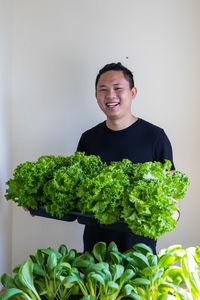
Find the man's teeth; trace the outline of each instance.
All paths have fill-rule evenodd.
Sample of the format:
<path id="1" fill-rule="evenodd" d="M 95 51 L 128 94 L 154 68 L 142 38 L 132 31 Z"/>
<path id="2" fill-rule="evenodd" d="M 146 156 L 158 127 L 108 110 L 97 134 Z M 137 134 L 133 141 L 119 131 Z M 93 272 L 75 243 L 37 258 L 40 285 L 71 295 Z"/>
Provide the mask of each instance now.
<path id="1" fill-rule="evenodd" d="M 113 107 L 118 105 L 120 103 L 107 103 L 106 105 L 110 107 Z"/>

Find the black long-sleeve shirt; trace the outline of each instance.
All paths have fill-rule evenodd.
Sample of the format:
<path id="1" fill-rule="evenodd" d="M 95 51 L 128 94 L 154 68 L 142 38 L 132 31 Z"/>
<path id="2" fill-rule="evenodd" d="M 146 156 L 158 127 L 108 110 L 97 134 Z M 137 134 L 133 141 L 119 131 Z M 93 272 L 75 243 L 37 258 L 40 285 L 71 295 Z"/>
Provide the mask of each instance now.
<path id="1" fill-rule="evenodd" d="M 169 140 L 163 129 L 148 122 L 142 119 L 139 119 L 126 129 L 115 131 L 110 129 L 106 126 L 106 122 L 103 122 L 83 133 L 78 144 L 77 151 L 84 152 L 87 156 L 92 154 L 100 156 L 103 162 L 109 163 L 112 161 L 119 161 L 125 158 L 129 159 L 134 163 L 143 163 L 149 161 L 159 161 L 163 163 L 166 158 L 172 162 L 172 171 L 175 167 L 173 161 L 172 148 Z M 133 244 L 140 242 L 146 243 L 148 245 L 153 249 L 154 253 L 156 252 L 156 241 L 147 237 L 139 236 L 129 232 L 119 232 L 105 228 L 102 228 L 98 225 L 94 226 L 85 226 L 84 235 L 84 251 L 91 251 L 95 243 L 102 240 L 108 244 L 113 241 L 117 244 L 119 251 L 123 252 L 129 249 L 131 249 Z"/>

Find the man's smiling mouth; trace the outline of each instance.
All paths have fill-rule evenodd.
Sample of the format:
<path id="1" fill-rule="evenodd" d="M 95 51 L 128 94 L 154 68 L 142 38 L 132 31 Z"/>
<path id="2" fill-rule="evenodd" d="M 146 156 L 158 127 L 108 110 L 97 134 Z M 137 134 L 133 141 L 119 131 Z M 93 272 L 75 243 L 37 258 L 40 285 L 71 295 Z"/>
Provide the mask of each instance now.
<path id="1" fill-rule="evenodd" d="M 109 107 L 114 107 L 120 104 L 120 102 L 113 102 L 111 103 L 106 103 L 106 106 Z"/>

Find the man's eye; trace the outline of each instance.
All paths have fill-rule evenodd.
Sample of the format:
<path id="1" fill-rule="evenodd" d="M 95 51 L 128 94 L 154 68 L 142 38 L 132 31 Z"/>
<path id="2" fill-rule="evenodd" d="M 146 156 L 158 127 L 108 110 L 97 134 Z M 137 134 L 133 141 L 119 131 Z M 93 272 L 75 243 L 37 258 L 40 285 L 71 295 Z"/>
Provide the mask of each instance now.
<path id="1" fill-rule="evenodd" d="M 114 89 L 116 90 L 121 90 L 123 88 L 118 88 L 120 87 L 116 88 Z"/>

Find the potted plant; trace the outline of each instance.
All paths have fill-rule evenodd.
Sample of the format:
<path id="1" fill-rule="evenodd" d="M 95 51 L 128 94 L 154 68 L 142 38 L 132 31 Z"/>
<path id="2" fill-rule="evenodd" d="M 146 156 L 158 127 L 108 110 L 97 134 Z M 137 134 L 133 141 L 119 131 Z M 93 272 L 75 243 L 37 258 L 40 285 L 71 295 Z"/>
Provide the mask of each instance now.
<path id="1" fill-rule="evenodd" d="M 178 222 L 173 218 L 173 214 L 177 211 L 176 200 L 183 199 L 186 193 L 189 183 L 188 177 L 179 171 L 174 171 L 172 177 L 169 171 L 171 166 L 171 162 L 166 160 L 164 164 L 157 162 L 150 162 L 134 164 L 127 159 L 107 165 L 101 161 L 100 157 L 93 155 L 86 156 L 84 153 L 76 152 L 75 154 L 67 157 L 61 156 L 42 156 L 35 162 L 28 161 L 17 166 L 13 173 L 13 178 L 7 181 L 8 188 L 5 196 L 7 200 L 13 200 L 19 206 L 36 210 L 33 213 L 37 214 L 37 210 L 43 207 L 47 213 L 59 219 L 64 218 L 65 221 L 72 221 L 76 219 L 76 215 L 69 215 L 71 211 L 80 211 L 82 216 L 77 216 L 78 222 L 82 217 L 82 221 L 87 223 L 89 221 L 86 215 L 90 214 L 99 224 L 112 226 L 112 228 L 118 230 L 122 227 L 139 235 L 156 239 L 168 231 L 173 231 Z M 126 228 L 124 227 L 122 222 L 125 222 Z M 116 225 L 117 221 L 122 223 Z"/>
<path id="2" fill-rule="evenodd" d="M 123 253 L 119 252 L 115 243 L 111 242 L 107 248 L 104 242 L 98 242 L 94 247 L 92 252 L 79 253 L 73 249 L 68 251 L 66 245 L 61 245 L 57 251 L 50 248 L 46 249 L 35 249 L 35 255 L 30 255 L 30 258 L 13 270 L 14 278 L 6 273 L 1 276 L 1 282 L 6 289 L 4 293 L 0 296 L 0 300 L 17 299 L 37 300 L 44 299 L 52 300 L 57 299 L 62 300 L 67 299 L 98 300 L 117 300 L 124 299 L 147 300 L 170 300 L 174 299 L 195 300 L 200 299 L 200 251 L 199 247 L 191 247 L 185 250 L 179 245 L 172 246 L 166 249 L 161 250 L 157 255 L 153 254 L 151 248 L 144 244 L 135 244 L 132 249 Z"/>

